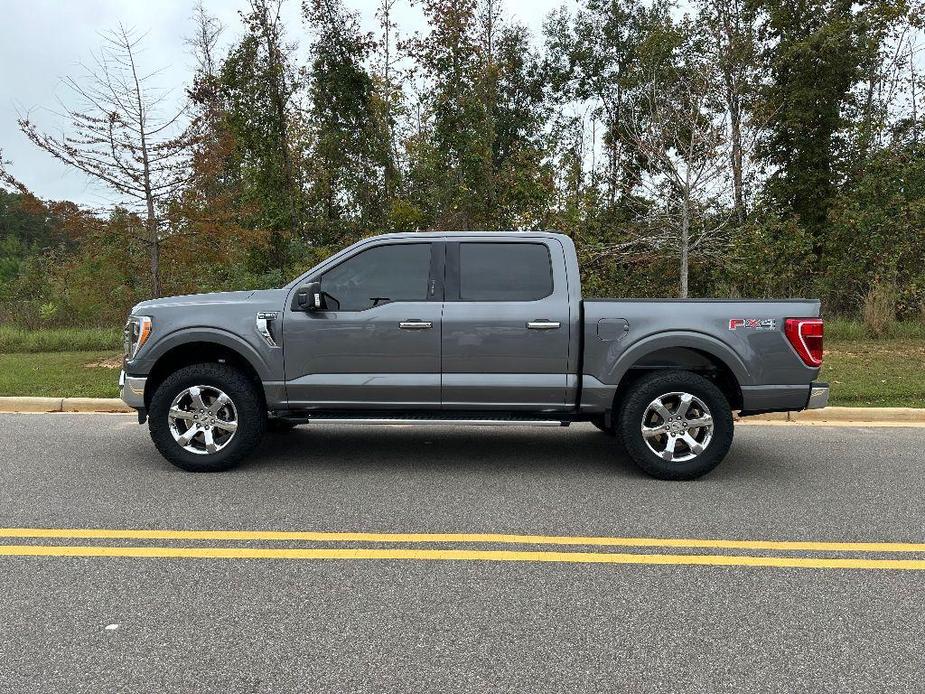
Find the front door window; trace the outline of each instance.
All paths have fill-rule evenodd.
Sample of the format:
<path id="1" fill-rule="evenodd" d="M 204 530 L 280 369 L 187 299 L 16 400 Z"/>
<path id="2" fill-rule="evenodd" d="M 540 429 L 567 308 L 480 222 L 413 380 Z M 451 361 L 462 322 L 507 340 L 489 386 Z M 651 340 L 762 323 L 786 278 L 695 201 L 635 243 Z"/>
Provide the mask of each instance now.
<path id="1" fill-rule="evenodd" d="M 335 311 L 363 311 L 384 304 L 394 302 L 427 301 L 428 295 L 428 285 L 431 257 L 430 243 L 415 243 L 378 246 L 361 252 L 326 272 L 321 278 L 321 286 L 327 309 Z"/>

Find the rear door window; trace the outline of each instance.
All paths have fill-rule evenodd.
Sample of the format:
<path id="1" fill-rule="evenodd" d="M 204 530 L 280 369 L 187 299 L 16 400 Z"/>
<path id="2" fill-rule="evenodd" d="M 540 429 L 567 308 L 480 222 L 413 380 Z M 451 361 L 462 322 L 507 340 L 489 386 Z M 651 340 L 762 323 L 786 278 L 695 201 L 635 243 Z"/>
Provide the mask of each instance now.
<path id="1" fill-rule="evenodd" d="M 459 257 L 460 301 L 535 301 L 549 296 L 553 290 L 552 268 L 548 246 L 539 243 L 465 242 L 460 244 Z"/>

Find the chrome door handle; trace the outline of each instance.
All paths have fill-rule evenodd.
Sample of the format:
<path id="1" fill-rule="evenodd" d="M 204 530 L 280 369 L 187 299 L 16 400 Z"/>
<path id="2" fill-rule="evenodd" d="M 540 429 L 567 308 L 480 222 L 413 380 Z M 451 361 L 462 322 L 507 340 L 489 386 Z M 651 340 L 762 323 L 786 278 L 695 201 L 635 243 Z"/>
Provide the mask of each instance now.
<path id="1" fill-rule="evenodd" d="M 542 319 L 540 320 L 532 321 L 527 323 L 527 328 L 537 330 L 545 330 L 558 329 L 560 326 L 560 322 Z"/>
<path id="2" fill-rule="evenodd" d="M 429 329 L 433 327 L 433 323 L 429 321 L 413 320 L 403 321 L 399 324 L 400 329 L 411 330 L 416 330 Z"/>

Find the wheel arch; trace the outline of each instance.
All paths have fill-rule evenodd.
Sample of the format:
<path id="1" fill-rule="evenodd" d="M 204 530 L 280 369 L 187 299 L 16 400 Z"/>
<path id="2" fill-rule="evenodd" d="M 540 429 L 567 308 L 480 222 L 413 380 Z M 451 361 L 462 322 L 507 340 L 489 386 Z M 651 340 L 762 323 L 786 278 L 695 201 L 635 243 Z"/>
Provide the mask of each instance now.
<path id="1" fill-rule="evenodd" d="M 153 363 L 148 373 L 145 389 L 145 406 L 150 407 L 151 397 L 161 383 L 172 373 L 179 369 L 193 364 L 215 362 L 228 364 L 238 369 L 248 377 L 261 397 L 265 398 L 263 383 L 267 371 L 266 366 L 252 348 L 231 335 L 224 334 L 220 331 L 197 332 L 175 333 L 157 344 L 158 351 L 148 357 Z"/>
<path id="2" fill-rule="evenodd" d="M 740 358 L 725 344 L 709 336 L 689 333 L 666 333 L 638 343 L 623 353 L 610 372 L 610 376 L 617 384 L 614 395 L 613 408 L 617 412 L 621 400 L 632 387 L 633 382 L 655 370 L 679 370 L 697 373 L 706 377 L 715 383 L 723 393 L 733 409 L 741 409 L 743 401 L 741 386 L 750 382 L 748 370 Z"/>

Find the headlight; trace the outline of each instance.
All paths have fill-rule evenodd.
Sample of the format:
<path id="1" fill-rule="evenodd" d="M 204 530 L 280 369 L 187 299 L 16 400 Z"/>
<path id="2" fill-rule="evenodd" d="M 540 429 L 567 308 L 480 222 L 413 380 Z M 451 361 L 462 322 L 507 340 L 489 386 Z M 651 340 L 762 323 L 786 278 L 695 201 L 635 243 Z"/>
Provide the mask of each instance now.
<path id="1" fill-rule="evenodd" d="M 124 329 L 124 337 L 123 341 L 124 353 L 127 360 L 135 359 L 134 358 L 150 336 L 152 328 L 152 319 L 147 316 L 130 316 L 130 317 Z"/>

